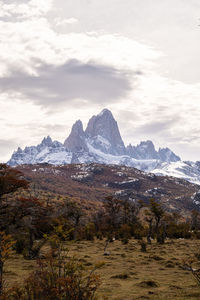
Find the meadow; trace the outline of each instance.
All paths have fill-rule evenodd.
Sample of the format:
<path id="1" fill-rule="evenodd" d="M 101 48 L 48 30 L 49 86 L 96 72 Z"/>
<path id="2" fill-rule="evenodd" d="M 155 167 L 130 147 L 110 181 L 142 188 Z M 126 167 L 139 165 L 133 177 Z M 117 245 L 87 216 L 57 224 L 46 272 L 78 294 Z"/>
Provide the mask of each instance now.
<path id="1" fill-rule="evenodd" d="M 96 272 L 100 275 L 101 284 L 97 292 L 98 299 L 126 300 L 141 299 L 155 299 L 159 300 L 170 299 L 175 300 L 192 299 L 200 299 L 200 287 L 191 272 L 183 269 L 184 264 L 191 262 L 193 267 L 198 268 L 200 267 L 199 263 L 195 256 L 199 252 L 200 246 L 200 240 L 194 239 L 167 239 L 164 245 L 160 245 L 154 242 L 147 246 L 147 251 L 142 253 L 140 242 L 135 239 L 130 239 L 128 244 L 124 244 L 120 241 L 116 240 L 108 245 L 107 250 L 110 254 L 104 257 L 105 240 L 96 240 L 92 241 L 64 242 L 68 250 L 67 255 L 70 257 L 74 257 L 81 262 L 88 271 L 97 263 L 103 261 L 104 265 Z M 14 254 L 10 259 L 6 261 L 4 278 L 6 286 L 20 285 L 23 281 L 36 266 L 36 260 L 25 260 L 23 256 Z M 48 246 L 46 245 L 40 250 L 43 255 L 48 252 Z"/>

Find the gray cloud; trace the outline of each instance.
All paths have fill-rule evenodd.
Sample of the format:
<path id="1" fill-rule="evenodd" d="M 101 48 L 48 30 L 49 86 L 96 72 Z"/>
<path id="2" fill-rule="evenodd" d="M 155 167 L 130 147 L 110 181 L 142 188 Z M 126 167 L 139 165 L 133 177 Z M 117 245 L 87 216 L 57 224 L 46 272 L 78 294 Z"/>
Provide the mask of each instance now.
<path id="1" fill-rule="evenodd" d="M 6 22 L 10 22 L 14 23 L 15 22 L 19 22 L 23 21 L 25 16 L 24 17 L 24 13 L 18 13 L 14 10 L 12 11 L 7 11 L 7 14 L 5 16 L 1 16 L 0 19 L 1 21 Z M 32 1 L 30 0 L 6 0 L 6 5 L 12 5 L 12 4 L 16 5 L 25 4 L 30 4 L 28 3 Z"/>
<path id="2" fill-rule="evenodd" d="M 5 125 L 11 128 L 18 128 L 19 131 L 21 128 L 29 130 L 35 130 L 36 132 L 40 132 L 45 134 L 46 131 L 49 135 L 49 132 L 54 132 L 59 131 L 66 130 L 67 127 L 68 129 L 68 125 L 50 124 L 41 124 L 35 123 L 25 124 L 16 124 L 6 123 Z"/>
<path id="3" fill-rule="evenodd" d="M 125 125 L 126 123 L 129 129 L 130 127 L 129 121 L 130 122 L 134 121 L 134 123 L 137 119 L 137 121 L 140 120 L 140 116 L 138 114 L 131 110 L 127 111 L 127 110 L 120 109 L 120 111 L 118 113 L 119 116 L 122 123 L 123 122 Z"/>
<path id="4" fill-rule="evenodd" d="M 34 103 L 45 107 L 52 106 L 56 106 L 65 103 L 69 103 L 75 99 L 84 99 L 90 102 L 99 103 L 105 103 L 115 101 L 120 98 L 125 97 L 127 93 L 131 90 L 128 74 L 126 72 L 117 70 L 114 67 L 96 64 L 92 62 L 84 64 L 77 60 L 71 60 L 61 65 L 46 64 L 36 61 L 36 63 L 40 65 L 36 69 L 38 75 L 36 76 L 27 74 L 17 68 L 13 68 L 10 75 L 6 77 L 0 78 L 0 91 L 4 92 L 15 91 L 20 92 L 24 98 L 32 99 Z M 139 75 L 141 74 L 137 73 L 135 74 Z"/>
<path id="5" fill-rule="evenodd" d="M 176 118 L 162 121 L 155 121 L 147 123 L 135 129 L 136 132 L 140 134 L 151 135 L 155 135 L 164 134 L 162 133 L 169 131 L 172 127 L 173 129 L 174 124 L 181 120 L 177 117 Z"/>
<path id="6" fill-rule="evenodd" d="M 80 20 L 78 25 L 75 30 L 82 33 L 83 24 L 86 31 L 101 31 L 102 29 L 106 32 L 118 33 L 133 38 L 137 37 L 147 43 L 156 47 L 166 54 L 160 60 L 159 69 L 166 75 L 166 70 L 169 77 L 187 82 L 199 82 L 200 72 L 200 68 L 195 67 L 200 64 L 200 58 L 199 53 L 200 49 L 199 30 L 199 21 L 200 1 L 196 0 L 192 0 L 188 1 L 184 0 L 169 0 L 165 1 L 155 0 L 128 0 L 124 1 L 118 0 L 94 0 L 90 1 L 76 0 L 71 1 L 61 0 L 54 0 L 54 9 L 50 16 L 59 12 L 60 16 L 68 18 L 72 16 Z"/>

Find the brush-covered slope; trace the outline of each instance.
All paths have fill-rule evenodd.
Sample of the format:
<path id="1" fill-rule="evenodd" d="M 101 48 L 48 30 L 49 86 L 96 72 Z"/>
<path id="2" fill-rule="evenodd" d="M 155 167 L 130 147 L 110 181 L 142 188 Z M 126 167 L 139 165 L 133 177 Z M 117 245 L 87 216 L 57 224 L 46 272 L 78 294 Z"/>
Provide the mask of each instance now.
<path id="1" fill-rule="evenodd" d="M 160 201 L 167 211 L 175 212 L 179 212 L 183 215 L 187 215 L 191 209 L 200 209 L 200 201 L 199 186 L 188 182 L 184 180 L 166 176 L 158 176 L 140 171 L 136 169 L 123 166 L 112 165 L 112 166 L 97 164 L 71 164 L 63 166 L 55 166 L 46 164 L 26 165 L 17 167 L 24 173 L 26 178 L 31 182 L 32 189 L 43 191 L 47 191 L 51 193 L 78 199 L 81 201 L 95 205 L 102 202 L 106 196 L 112 195 L 118 198 L 136 201 L 142 200 L 145 202 L 152 198 Z"/>

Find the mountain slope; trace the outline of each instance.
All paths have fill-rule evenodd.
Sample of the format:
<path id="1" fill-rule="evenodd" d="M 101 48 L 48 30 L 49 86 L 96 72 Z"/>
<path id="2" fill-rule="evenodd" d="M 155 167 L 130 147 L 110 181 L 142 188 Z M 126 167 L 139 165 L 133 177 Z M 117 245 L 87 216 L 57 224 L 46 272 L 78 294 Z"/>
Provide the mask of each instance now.
<path id="1" fill-rule="evenodd" d="M 194 209 L 200 209 L 200 193 L 199 186 L 188 182 L 184 180 L 166 176 L 157 176 L 153 174 L 148 174 L 133 168 L 122 166 L 112 165 L 112 166 L 93 163 L 94 164 L 71 164 L 63 166 L 56 166 L 45 164 L 17 166 L 23 172 L 28 180 L 30 180 L 33 191 L 42 190 L 46 192 L 50 192 L 64 196 L 79 199 L 85 203 L 84 200 L 90 203 L 102 203 L 106 196 L 112 195 L 120 199 L 128 199 L 134 201 L 142 200 L 146 202 L 152 197 L 159 201 L 167 211 L 178 212 L 185 216 L 189 215 L 189 212 Z"/>

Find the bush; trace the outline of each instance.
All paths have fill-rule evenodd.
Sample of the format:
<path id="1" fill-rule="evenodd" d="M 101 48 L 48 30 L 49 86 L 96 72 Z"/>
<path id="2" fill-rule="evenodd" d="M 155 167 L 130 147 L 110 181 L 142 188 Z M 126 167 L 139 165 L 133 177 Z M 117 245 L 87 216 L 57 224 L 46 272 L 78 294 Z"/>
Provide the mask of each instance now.
<path id="1" fill-rule="evenodd" d="M 97 268 L 101 266 L 100 264 L 94 267 L 92 271 L 88 275 L 85 271 L 83 265 L 78 262 L 74 259 L 69 259 L 65 261 L 60 262 L 49 257 L 48 261 L 43 262 L 39 261 L 37 269 L 32 273 L 24 283 L 23 287 L 15 287 L 10 289 L 2 295 L 2 300 L 59 300 L 63 299 L 74 300 L 92 300 L 97 299 L 96 295 L 96 291 L 100 284 L 99 276 L 94 273 Z"/>
<path id="2" fill-rule="evenodd" d="M 147 229 L 142 227 L 141 225 L 139 228 L 139 226 L 135 228 L 133 235 L 135 239 L 142 240 L 142 238 L 146 236 L 147 234 Z"/>
<path id="3" fill-rule="evenodd" d="M 190 225 L 188 223 L 172 224 L 174 223 L 170 224 L 169 224 L 167 228 L 167 236 L 170 238 L 191 238 L 192 234 L 190 231 Z"/>

